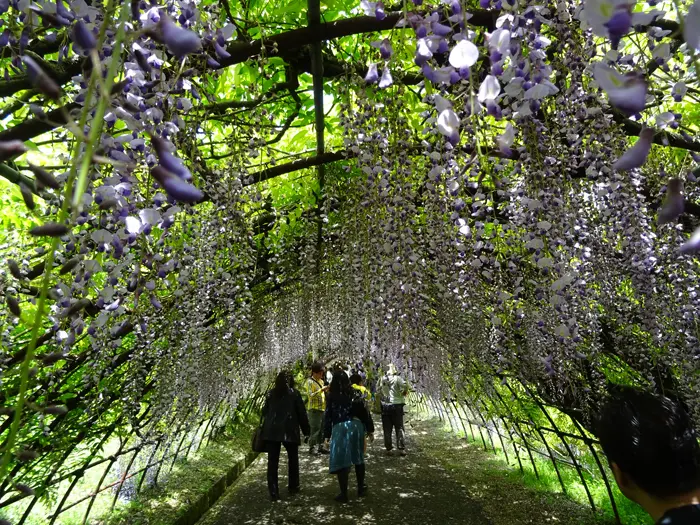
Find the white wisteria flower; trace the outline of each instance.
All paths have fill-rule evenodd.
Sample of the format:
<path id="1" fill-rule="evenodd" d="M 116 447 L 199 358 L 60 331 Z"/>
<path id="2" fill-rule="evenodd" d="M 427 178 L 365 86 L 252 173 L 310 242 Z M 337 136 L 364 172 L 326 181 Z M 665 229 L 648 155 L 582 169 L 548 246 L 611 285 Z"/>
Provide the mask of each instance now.
<path id="1" fill-rule="evenodd" d="M 480 86 L 478 94 L 478 98 L 479 102 L 484 103 L 487 101 L 493 101 L 497 98 L 501 91 L 501 88 L 497 78 L 492 75 L 487 75 L 484 80 Z"/>
<path id="2" fill-rule="evenodd" d="M 460 119 L 453 109 L 449 108 L 442 111 L 438 116 L 437 125 L 438 131 L 447 138 L 455 146 L 459 141 L 459 137 Z"/>
<path id="3" fill-rule="evenodd" d="M 470 67 L 474 65 L 478 59 L 479 55 L 479 51 L 476 45 L 474 45 L 470 40 L 462 40 L 456 44 L 450 53 L 449 58 L 449 62 L 454 68 L 459 69 L 466 67 Z"/>

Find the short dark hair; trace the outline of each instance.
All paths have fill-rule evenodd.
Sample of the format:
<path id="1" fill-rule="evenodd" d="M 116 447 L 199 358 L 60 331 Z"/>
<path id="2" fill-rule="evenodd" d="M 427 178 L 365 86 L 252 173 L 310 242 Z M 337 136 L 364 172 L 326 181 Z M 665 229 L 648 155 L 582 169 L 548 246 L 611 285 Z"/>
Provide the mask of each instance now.
<path id="1" fill-rule="evenodd" d="M 324 369 L 324 363 L 320 361 L 316 361 L 312 364 L 311 369 L 312 373 L 319 373 L 323 371 Z"/>
<path id="2" fill-rule="evenodd" d="M 692 420 L 683 402 L 679 400 L 646 392 L 632 387 L 617 386 L 612 389 L 610 397 L 601 409 L 596 422 L 596 431 L 604 452 L 611 463 L 616 463 L 622 472 L 629 476 L 637 486 L 652 496 L 663 499 L 684 494 L 700 488 L 700 448 Z"/>
<path id="3" fill-rule="evenodd" d="M 350 380 L 351 384 L 359 385 L 362 381 L 363 380 L 360 374 L 356 373 L 354 373 L 350 376 Z"/>

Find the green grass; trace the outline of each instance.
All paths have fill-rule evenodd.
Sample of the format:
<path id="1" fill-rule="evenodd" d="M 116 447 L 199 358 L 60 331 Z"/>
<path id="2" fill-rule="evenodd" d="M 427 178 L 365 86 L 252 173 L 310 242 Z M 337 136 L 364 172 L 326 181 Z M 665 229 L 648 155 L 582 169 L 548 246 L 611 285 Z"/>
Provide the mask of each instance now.
<path id="1" fill-rule="evenodd" d="M 485 483 L 493 483 L 500 476 L 540 493 L 556 495 L 561 498 L 562 490 L 556 472 L 549 459 L 532 453 L 539 477 L 536 476 L 529 457 L 525 451 L 520 450 L 520 458 L 523 468 L 521 473 L 512 445 L 508 441 L 504 440 L 507 451 L 508 462 L 496 435 L 492 437 L 496 451 L 495 455 L 486 431 L 482 429 L 489 453 L 488 460 L 482 461 L 479 467 Z M 591 466 L 583 470 L 583 476 L 596 506 L 597 513 L 588 511 L 594 523 L 615 523 L 613 509 L 604 483 L 600 477 L 593 456 L 589 453 L 581 455 L 578 459 L 581 464 Z M 649 525 L 654 523 L 640 507 L 623 496 L 615 484 L 611 472 L 607 469 L 607 476 L 611 482 L 616 505 L 623 525 Z M 566 497 L 582 506 L 590 508 L 589 499 L 575 467 L 559 463 L 558 468 L 566 489 Z M 457 432 L 445 421 L 441 430 L 455 436 L 466 437 L 466 442 L 473 448 L 483 450 L 483 443 L 477 428 L 472 426 L 473 435 L 464 433 L 461 426 Z M 450 467 L 459 469 L 459 464 L 451 464 Z M 561 445 L 550 441 L 550 446 Z M 455 461 L 447 457 L 446 462 Z M 470 455 L 470 460 L 476 460 Z M 550 499 L 553 503 L 556 498 Z"/>
<path id="2" fill-rule="evenodd" d="M 170 459 L 165 462 L 159 476 L 159 485 L 147 489 L 145 482 L 142 490 L 131 502 L 118 501 L 112 513 L 110 511 L 114 495 L 113 489 L 104 490 L 95 499 L 87 522 L 92 525 L 171 525 L 177 517 L 211 488 L 231 467 L 244 458 L 250 447 L 250 437 L 257 421 L 255 417 L 235 424 L 229 424 L 225 430 L 195 453 L 195 449 L 203 433 L 201 429 L 187 460 L 178 459 L 170 472 Z M 53 495 L 35 506 L 25 525 L 45 525 L 69 486 L 71 479 L 61 483 Z M 105 463 L 87 471 L 72 491 L 65 506 L 93 492 L 109 463 Z M 82 525 L 90 501 L 89 499 L 58 515 L 57 525 Z M 32 498 L 27 498 L 18 503 L 0 511 L 0 517 L 17 524 Z M 120 442 L 116 439 L 109 442 L 101 453 L 102 458 L 117 452 Z M 103 487 L 119 480 L 120 471 L 113 466 L 104 481 Z M 120 468 L 125 468 L 131 454 L 120 459 Z M 140 479 L 140 474 L 132 479 L 136 486 Z M 188 437 L 184 448 L 190 443 Z"/>
<path id="3" fill-rule="evenodd" d="M 235 428 L 229 427 L 224 435 L 211 442 L 202 450 L 196 459 L 184 462 L 178 461 L 166 482 L 158 486 L 144 490 L 131 502 L 117 511 L 94 523 L 102 525 L 171 525 L 182 514 L 203 496 L 234 465 L 245 457 L 249 450 L 253 425 L 249 422 L 238 424 Z"/>

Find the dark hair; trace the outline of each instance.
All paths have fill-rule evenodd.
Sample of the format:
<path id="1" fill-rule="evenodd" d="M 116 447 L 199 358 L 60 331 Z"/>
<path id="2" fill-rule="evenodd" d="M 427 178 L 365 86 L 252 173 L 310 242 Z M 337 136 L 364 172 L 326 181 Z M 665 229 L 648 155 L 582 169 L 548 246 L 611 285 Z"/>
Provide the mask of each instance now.
<path id="1" fill-rule="evenodd" d="M 293 387 L 293 378 L 289 372 L 285 371 L 280 371 L 275 380 L 274 386 L 272 390 L 273 395 L 277 397 L 282 397 L 288 394 L 289 390 Z"/>
<path id="2" fill-rule="evenodd" d="M 600 412 L 596 424 L 596 431 L 608 460 L 617 464 L 621 471 L 630 477 L 637 486 L 652 496 L 663 499 L 688 493 L 700 487 L 700 448 L 692 421 L 683 403 L 664 396 L 655 395 L 630 387 L 617 386 Z"/>
<path id="3" fill-rule="evenodd" d="M 344 395 L 349 396 L 351 393 L 351 388 L 349 379 L 347 375 L 344 371 L 338 371 L 334 373 L 330 387 L 330 394 L 337 396 Z"/>
<path id="4" fill-rule="evenodd" d="M 319 373 L 323 371 L 324 367 L 324 363 L 320 361 L 316 361 L 312 364 L 311 369 L 312 373 Z"/>
<path id="5" fill-rule="evenodd" d="M 355 385 L 359 385 L 362 381 L 363 380 L 360 374 L 356 373 L 353 373 L 350 377 L 350 382 Z"/>

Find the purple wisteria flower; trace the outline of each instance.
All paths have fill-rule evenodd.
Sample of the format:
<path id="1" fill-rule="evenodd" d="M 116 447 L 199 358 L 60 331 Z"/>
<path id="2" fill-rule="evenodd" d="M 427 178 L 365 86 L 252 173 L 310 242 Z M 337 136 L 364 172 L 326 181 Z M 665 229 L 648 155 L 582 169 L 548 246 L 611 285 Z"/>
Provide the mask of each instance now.
<path id="1" fill-rule="evenodd" d="M 594 67 L 594 77 L 599 86 L 605 91 L 608 96 L 610 104 L 626 114 L 631 115 L 638 113 L 644 109 L 646 105 L 647 87 L 647 82 L 640 73 L 630 73 L 626 75 L 622 75 L 610 67 L 598 61 Z"/>
<path id="2" fill-rule="evenodd" d="M 367 74 L 366 74 L 364 79 L 367 84 L 373 84 L 377 82 L 379 78 L 378 67 L 376 63 L 371 63 L 368 68 Z"/>
<path id="3" fill-rule="evenodd" d="M 629 5 L 619 5 L 616 9 L 611 18 L 604 24 L 608 31 L 608 33 L 613 49 L 617 49 L 618 46 L 621 39 L 628 34 L 632 25 L 632 7 Z"/>
<path id="4" fill-rule="evenodd" d="M 378 2 L 372 2 L 368 0 L 361 0 L 360 7 L 366 16 L 373 16 L 378 18 L 377 12 Z M 383 14 L 383 5 L 381 11 Z"/>
<path id="5" fill-rule="evenodd" d="M 22 141 L 18 140 L 10 140 L 8 141 L 0 141 L 0 162 L 4 161 L 24 153 L 28 150 L 27 146 Z"/>
<path id="6" fill-rule="evenodd" d="M 205 195 L 199 189 L 182 179 L 178 176 L 173 174 L 161 165 L 158 165 L 151 169 L 151 173 L 168 195 L 178 201 L 189 203 L 193 203 L 201 201 Z"/>
<path id="7" fill-rule="evenodd" d="M 661 225 L 669 223 L 674 221 L 684 212 L 683 180 L 673 178 L 668 182 L 665 200 L 658 214 L 658 224 Z"/>
<path id="8" fill-rule="evenodd" d="M 650 128 L 645 128 L 640 133 L 639 140 L 620 157 L 613 165 L 613 169 L 620 171 L 625 171 L 641 167 L 646 161 L 648 155 L 651 149 L 654 133 L 654 129 Z"/>
<path id="9" fill-rule="evenodd" d="M 496 139 L 499 149 L 504 156 L 510 157 L 513 153 L 511 147 L 515 140 L 515 130 L 511 123 L 507 123 L 506 128 L 503 134 L 497 136 Z"/>
<path id="10" fill-rule="evenodd" d="M 496 101 L 501 91 L 501 86 L 496 77 L 492 75 L 487 75 L 480 86 L 478 93 L 478 101 L 486 106 L 488 113 L 493 116 L 499 118 L 501 114 L 501 110 Z"/>
<path id="11" fill-rule="evenodd" d="M 170 52 L 177 57 L 181 58 L 187 55 L 201 51 L 202 47 L 201 41 L 198 35 L 192 31 L 183 28 L 179 26 L 164 13 L 161 13 L 158 28 L 160 32 L 159 36 Z"/>
<path id="12" fill-rule="evenodd" d="M 609 38 L 614 49 L 618 47 L 619 42 L 629 31 L 633 24 L 632 9 L 635 3 L 628 0 L 585 0 L 585 5 L 582 17 L 596 35 Z"/>
<path id="13" fill-rule="evenodd" d="M 493 54 L 494 52 L 498 53 L 502 56 L 507 56 L 510 54 L 511 38 L 511 33 L 510 29 L 505 29 L 501 28 L 488 35 L 488 41 L 489 53 Z"/>
<path id="14" fill-rule="evenodd" d="M 686 254 L 692 254 L 697 253 L 700 249 L 700 226 L 692 234 L 688 241 L 681 245 L 680 252 Z"/>
<path id="15" fill-rule="evenodd" d="M 34 59 L 28 56 L 22 56 L 22 62 L 25 64 L 28 76 L 33 85 L 45 95 L 54 100 L 59 100 L 61 96 L 61 89 L 55 81 L 44 72 Z"/>
<path id="16" fill-rule="evenodd" d="M 447 138 L 453 146 L 457 145 L 459 143 L 460 135 L 459 137 L 460 120 L 456 113 L 451 109 L 446 109 L 439 114 L 437 124 L 438 131 Z"/>
<path id="17" fill-rule="evenodd" d="M 386 16 L 384 5 L 382 1 L 381 0 L 376 3 L 374 13 L 377 20 L 383 20 L 387 17 Z"/>
<path id="18" fill-rule="evenodd" d="M 386 38 L 380 41 L 375 41 L 370 44 L 371 46 L 379 49 L 382 59 L 387 60 L 391 57 L 393 53 L 393 49 L 391 44 L 389 40 Z"/>
<path id="19" fill-rule="evenodd" d="M 473 43 L 466 39 L 458 42 L 453 48 L 449 56 L 449 61 L 450 65 L 457 69 L 468 68 L 472 67 L 478 59 L 479 55 L 479 50 Z"/>
<path id="20" fill-rule="evenodd" d="M 379 87 L 383 89 L 388 87 L 392 85 L 393 84 L 393 80 L 389 67 L 385 67 L 382 73 L 382 75 L 378 85 L 379 85 Z"/>
<path id="21" fill-rule="evenodd" d="M 700 0 L 695 0 L 689 10 L 683 21 L 683 37 L 689 48 L 694 51 L 700 51 Z"/>
<path id="22" fill-rule="evenodd" d="M 81 49 L 86 52 L 92 51 L 95 47 L 97 43 L 96 39 L 92 32 L 82 20 L 78 20 L 73 27 L 72 38 L 75 44 Z"/>
<path id="23" fill-rule="evenodd" d="M 216 54 L 218 58 L 223 59 L 227 59 L 231 57 L 230 53 L 221 45 L 219 44 L 217 40 L 214 40 L 213 45 Z"/>
<path id="24" fill-rule="evenodd" d="M 170 150 L 172 146 L 169 142 L 164 139 L 157 136 L 151 135 L 151 141 L 159 160 L 159 163 L 167 170 L 171 173 L 176 175 L 186 181 L 192 180 L 192 175 L 181 160 L 173 155 Z"/>

